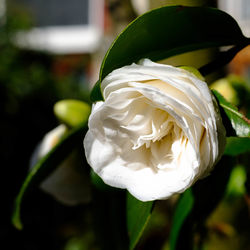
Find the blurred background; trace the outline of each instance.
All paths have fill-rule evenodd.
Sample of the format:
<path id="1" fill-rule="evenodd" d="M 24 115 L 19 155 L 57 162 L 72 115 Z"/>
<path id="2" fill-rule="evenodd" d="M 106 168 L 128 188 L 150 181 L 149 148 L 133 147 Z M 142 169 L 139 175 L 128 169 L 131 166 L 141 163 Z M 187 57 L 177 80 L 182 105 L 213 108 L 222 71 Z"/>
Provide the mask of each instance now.
<path id="1" fill-rule="evenodd" d="M 250 37 L 250 0 L 185 0 L 179 1 L 155 0 L 58 0 L 0 0 L 0 113 L 1 117 L 0 128 L 1 133 L 0 148 L 1 170 L 1 202 L 2 206 L 0 229 L 1 244 L 6 246 L 5 249 L 24 249 L 28 250 L 45 249 L 81 250 L 90 249 L 102 249 L 98 243 L 93 226 L 92 201 L 74 206 L 68 206 L 60 203 L 51 196 L 36 188 L 24 207 L 24 231 L 18 231 L 11 224 L 10 220 L 14 200 L 29 169 L 31 156 L 36 146 L 46 133 L 57 126 L 58 122 L 53 113 L 54 103 L 65 98 L 82 100 L 89 103 L 89 94 L 93 84 L 97 81 L 99 69 L 104 55 L 114 39 L 127 25 L 139 15 L 151 9 L 168 4 L 180 4 L 194 6 L 202 5 L 221 8 L 233 16 L 239 23 L 245 35 Z M 250 208 L 249 185 L 245 168 L 248 163 L 249 156 L 245 155 L 237 159 L 237 165 L 232 174 L 225 198 L 209 219 L 207 223 L 207 236 L 204 249 L 250 249 L 249 235 L 250 231 Z M 250 92 L 250 47 L 247 47 L 238 54 L 227 68 L 223 69 L 208 77 L 208 82 L 236 106 L 249 118 Z M 168 238 L 175 199 L 157 203 L 153 215 L 139 244 L 138 249 L 168 249 Z M 218 51 L 214 48 L 185 54 L 181 56 L 170 58 L 163 62 L 175 65 L 184 64 L 199 67 L 212 60 Z"/>

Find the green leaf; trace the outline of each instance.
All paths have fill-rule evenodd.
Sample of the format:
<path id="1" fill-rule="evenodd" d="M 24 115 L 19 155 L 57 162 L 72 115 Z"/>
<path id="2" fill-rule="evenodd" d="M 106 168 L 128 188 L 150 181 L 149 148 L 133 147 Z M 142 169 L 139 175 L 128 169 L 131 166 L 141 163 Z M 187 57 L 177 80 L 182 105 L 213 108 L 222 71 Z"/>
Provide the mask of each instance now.
<path id="1" fill-rule="evenodd" d="M 126 191 L 121 189 L 113 188 L 113 192 L 104 192 L 98 189 L 93 189 L 93 206 L 92 210 L 93 216 L 93 225 L 95 234 L 99 249 L 104 250 L 109 250 L 113 249 L 118 250 L 128 250 L 128 238 L 126 224 Z"/>
<path id="2" fill-rule="evenodd" d="M 143 231 L 147 224 L 151 215 L 152 210 L 153 206 L 153 201 L 147 202 L 143 202 L 138 200 L 129 193 L 127 191 L 127 225 L 129 237 L 129 249 L 132 250 L 136 245 L 141 236 Z"/>
<path id="3" fill-rule="evenodd" d="M 212 213 L 223 197 L 225 193 L 232 169 L 235 164 L 235 159 L 230 156 L 223 156 L 219 162 L 209 176 L 196 182 L 192 187 L 183 193 L 179 201 L 174 215 L 172 228 L 170 234 L 170 250 L 190 250 L 194 249 L 193 242 L 194 244 L 194 232 L 196 228 L 197 233 L 202 231 L 201 229 L 204 225 L 205 221 L 211 213 Z"/>
<path id="4" fill-rule="evenodd" d="M 245 40 L 242 40 L 242 42 L 229 49 L 225 51 L 221 51 L 219 52 L 214 60 L 206 64 L 199 68 L 200 73 L 203 75 L 207 75 L 213 72 L 217 71 L 221 68 L 227 64 L 235 57 L 237 53 L 245 47 L 250 44 L 250 39 L 246 38 Z"/>
<path id="5" fill-rule="evenodd" d="M 95 187 L 97 189 L 101 191 L 104 191 L 111 192 L 115 190 L 116 189 L 104 183 L 102 179 L 92 170 L 94 169 L 91 169 L 90 172 L 91 181 L 92 183 Z"/>
<path id="6" fill-rule="evenodd" d="M 65 135 L 59 143 L 32 168 L 25 180 L 16 198 L 12 218 L 12 222 L 17 229 L 22 229 L 21 214 L 21 207 L 23 200 L 25 196 L 34 186 L 39 184 L 46 177 L 69 155 L 76 146 L 82 144 L 83 136 L 86 132 L 87 128 L 86 122 L 71 130 L 66 136 Z"/>
<path id="7" fill-rule="evenodd" d="M 163 59 L 186 52 L 206 48 L 230 45 L 235 45 L 243 43 L 246 39 L 243 35 L 236 21 L 229 15 L 217 9 L 201 7 L 167 6 L 150 11 L 139 17 L 132 22 L 127 27 L 117 38 L 113 43 L 107 52 L 102 63 L 99 80 L 94 89 L 92 95 L 92 101 L 102 100 L 100 84 L 104 77 L 115 69 L 125 66 L 137 61 L 142 58 L 148 58 L 154 61 Z"/>
<path id="8" fill-rule="evenodd" d="M 86 103 L 78 100 L 61 100 L 54 105 L 54 112 L 59 121 L 70 127 L 74 127 L 77 126 L 82 123 L 86 123 L 88 119 L 89 115 L 91 111 L 91 107 Z"/>
<path id="9" fill-rule="evenodd" d="M 244 154 L 245 153 L 250 152 L 250 138 L 248 137 L 227 137 L 227 142 L 224 154 L 227 155 L 236 156 L 240 154 Z"/>
<path id="10" fill-rule="evenodd" d="M 216 97 L 218 101 L 220 106 L 224 111 L 227 117 L 230 121 L 231 125 L 235 131 L 237 136 L 242 137 L 250 137 L 250 124 L 247 120 L 242 114 L 238 112 L 237 108 L 235 107 L 224 98 L 220 93 L 215 90 L 213 90 L 213 93 Z M 226 126 L 225 116 L 224 118 L 222 113 L 222 115 L 224 124 L 228 133 L 229 129 L 227 125 Z"/>
<path id="11" fill-rule="evenodd" d="M 188 189 L 182 194 L 179 200 L 176 208 L 175 211 L 173 219 L 173 225 L 171 229 L 170 236 L 170 250 L 175 250 L 179 234 L 183 224 L 185 221 L 187 217 L 191 212 L 193 207 L 194 202 L 194 198 L 191 189 Z"/>
<path id="12" fill-rule="evenodd" d="M 194 196 L 194 201 L 195 199 L 194 206 L 193 216 L 196 222 L 203 222 L 213 211 L 224 196 L 225 192 L 232 170 L 236 163 L 236 158 L 227 155 L 223 155 L 222 157 L 210 174 L 210 175 L 205 178 L 201 179 L 192 187 L 192 191 Z"/>
<path id="13" fill-rule="evenodd" d="M 93 102 L 99 100 L 103 100 L 103 96 L 100 88 L 100 81 L 97 81 L 92 90 L 90 96 L 90 100 Z"/>

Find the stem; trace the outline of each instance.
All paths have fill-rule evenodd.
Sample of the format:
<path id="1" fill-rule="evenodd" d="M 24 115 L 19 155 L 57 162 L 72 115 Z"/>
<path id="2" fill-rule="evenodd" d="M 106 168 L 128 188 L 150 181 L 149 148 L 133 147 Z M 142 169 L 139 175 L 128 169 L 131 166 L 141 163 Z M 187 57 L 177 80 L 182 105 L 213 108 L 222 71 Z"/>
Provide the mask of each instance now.
<path id="1" fill-rule="evenodd" d="M 242 41 L 242 42 L 226 51 L 220 52 L 216 59 L 213 61 L 203 66 L 199 69 L 200 73 L 204 76 L 209 74 L 215 71 L 229 63 L 235 56 L 237 53 L 248 45 L 250 44 L 250 38 L 246 38 L 246 39 Z"/>

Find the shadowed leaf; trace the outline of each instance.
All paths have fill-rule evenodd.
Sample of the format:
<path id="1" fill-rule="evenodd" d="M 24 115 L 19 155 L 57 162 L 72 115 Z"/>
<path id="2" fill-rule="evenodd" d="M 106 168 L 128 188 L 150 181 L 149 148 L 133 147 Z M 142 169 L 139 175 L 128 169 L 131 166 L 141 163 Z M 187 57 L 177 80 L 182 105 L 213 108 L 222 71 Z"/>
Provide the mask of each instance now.
<path id="1" fill-rule="evenodd" d="M 134 197 L 131 194 L 127 193 L 127 225 L 129 238 L 130 242 L 129 247 L 130 250 L 134 249 L 143 232 L 143 231 L 146 226 L 149 219 L 150 218 L 153 206 L 153 201 L 147 202 L 143 202 L 138 200 Z"/>
<path id="2" fill-rule="evenodd" d="M 104 77 L 114 70 L 123 66 L 128 65 L 143 58 L 148 58 L 154 61 L 163 59 L 190 51 L 206 48 L 231 45 L 236 45 L 244 43 L 246 39 L 243 35 L 236 21 L 231 16 L 226 13 L 214 8 L 174 6 L 166 6 L 148 12 L 140 16 L 127 26 L 127 27 L 117 38 L 113 43 L 107 52 L 102 63 L 99 80 L 91 93 L 91 100 L 94 101 L 102 100 L 102 96 L 100 88 L 100 84 Z"/>

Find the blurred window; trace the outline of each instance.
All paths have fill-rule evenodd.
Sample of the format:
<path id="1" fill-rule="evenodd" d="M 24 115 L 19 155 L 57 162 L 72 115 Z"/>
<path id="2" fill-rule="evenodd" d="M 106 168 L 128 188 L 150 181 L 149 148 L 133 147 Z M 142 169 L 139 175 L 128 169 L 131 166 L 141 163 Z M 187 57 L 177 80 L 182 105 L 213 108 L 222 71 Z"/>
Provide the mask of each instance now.
<path id="1" fill-rule="evenodd" d="M 241 5 L 242 11 L 242 20 L 246 20 L 250 21 L 250 0 L 242 0 L 242 7 Z"/>
<path id="2" fill-rule="evenodd" d="M 55 0 L 43 1 L 45 0 L 16 0 L 16 2 L 25 7 L 29 13 L 33 16 L 35 22 L 35 26 L 40 27 L 52 26 L 65 25 L 81 25 L 85 24 L 85 25 L 89 23 L 88 16 L 88 9 L 89 1 L 87 0 Z"/>
<path id="3" fill-rule="evenodd" d="M 9 0 L 12 4 L 16 4 L 20 8 L 22 8 L 30 15 L 34 22 L 34 28 L 29 31 L 20 31 L 15 35 L 14 40 L 18 46 L 31 49 L 47 51 L 51 53 L 58 54 L 87 53 L 92 53 L 99 47 L 103 33 L 104 21 L 104 0 L 51 0 L 47 1 L 41 0 Z"/>
<path id="4" fill-rule="evenodd" d="M 250 34 L 250 0 L 219 0 L 218 3 L 219 8 L 225 11 L 231 15 L 236 19 L 240 26 L 243 32 L 246 36 L 249 36 Z"/>

